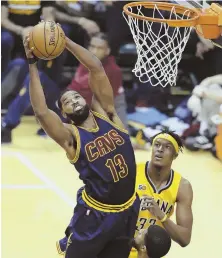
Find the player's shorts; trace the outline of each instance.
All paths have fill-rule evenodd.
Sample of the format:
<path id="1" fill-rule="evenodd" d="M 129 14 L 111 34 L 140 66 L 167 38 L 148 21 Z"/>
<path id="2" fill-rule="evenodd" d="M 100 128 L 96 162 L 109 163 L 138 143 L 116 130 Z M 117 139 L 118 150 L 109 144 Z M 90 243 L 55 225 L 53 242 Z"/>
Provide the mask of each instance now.
<path id="1" fill-rule="evenodd" d="M 131 248 L 130 240 L 132 239 L 134 235 L 140 204 L 139 197 L 134 198 L 133 204 L 127 209 L 120 212 L 107 212 L 99 211 L 87 205 L 82 196 L 83 188 L 78 191 L 77 198 L 77 204 L 74 210 L 74 214 L 65 232 L 65 237 L 57 242 L 57 248 L 59 253 L 63 255 L 65 254 L 65 258 L 115 258 L 128 258 Z"/>

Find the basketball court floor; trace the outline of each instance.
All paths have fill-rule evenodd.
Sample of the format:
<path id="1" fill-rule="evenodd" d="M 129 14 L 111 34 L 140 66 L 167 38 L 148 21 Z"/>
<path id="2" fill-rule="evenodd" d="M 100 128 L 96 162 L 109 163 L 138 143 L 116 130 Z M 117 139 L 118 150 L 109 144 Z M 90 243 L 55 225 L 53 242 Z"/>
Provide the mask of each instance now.
<path id="1" fill-rule="evenodd" d="M 78 178 L 78 174 L 66 158 L 65 154 L 53 141 L 48 138 L 40 138 L 36 133 L 38 126 L 34 118 L 26 117 L 18 128 L 13 133 L 13 145 L 2 146 L 1 160 L 2 164 L 2 254 L 2 258 L 54 258 L 58 257 L 55 244 L 56 240 L 64 236 L 63 233 L 72 215 L 73 208 L 76 202 L 76 192 L 82 184 Z M 211 154 L 199 152 L 193 153 L 186 151 L 175 161 L 174 168 L 191 182 L 193 186 L 194 196 L 193 208 L 194 218 L 193 235 L 191 244 L 187 248 L 182 248 L 174 243 L 167 257 L 174 258 L 185 258 L 189 257 L 202 258 L 216 258 L 221 257 L 221 240 L 222 224 L 220 219 L 222 212 L 222 206 L 220 205 L 222 200 L 222 164 L 211 156 Z M 138 163 L 146 161 L 150 157 L 150 153 L 145 151 L 136 151 L 136 158 Z"/>

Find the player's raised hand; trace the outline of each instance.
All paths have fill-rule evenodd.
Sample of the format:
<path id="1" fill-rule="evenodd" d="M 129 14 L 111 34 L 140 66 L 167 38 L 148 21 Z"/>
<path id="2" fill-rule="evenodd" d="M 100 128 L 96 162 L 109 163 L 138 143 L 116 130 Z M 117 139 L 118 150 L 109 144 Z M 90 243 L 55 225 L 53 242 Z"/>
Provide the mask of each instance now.
<path id="1" fill-rule="evenodd" d="M 34 56 L 32 52 L 33 52 L 34 48 L 29 49 L 29 45 L 30 35 L 28 32 L 28 35 L 25 36 L 23 40 L 23 43 L 26 55 L 27 58 L 34 58 Z"/>

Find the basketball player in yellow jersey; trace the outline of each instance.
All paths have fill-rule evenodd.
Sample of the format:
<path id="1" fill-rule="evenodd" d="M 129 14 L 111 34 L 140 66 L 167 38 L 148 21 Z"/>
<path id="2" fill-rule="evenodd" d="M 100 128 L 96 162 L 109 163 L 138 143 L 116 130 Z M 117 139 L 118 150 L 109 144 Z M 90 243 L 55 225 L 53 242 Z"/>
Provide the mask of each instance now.
<path id="1" fill-rule="evenodd" d="M 137 177 L 136 188 L 141 200 L 140 210 L 136 227 L 135 238 L 136 248 L 131 249 L 130 258 L 137 258 L 137 253 L 136 249 L 141 252 L 146 249 L 145 244 L 146 232 L 150 225 L 158 225 L 165 228 L 165 229 L 173 240 L 183 247 L 187 246 L 190 242 L 191 238 L 193 220 L 192 209 L 193 191 L 190 183 L 177 172 L 172 169 L 171 166 L 174 159 L 176 159 L 183 146 L 182 141 L 178 135 L 172 132 L 163 132 L 156 135 L 152 140 L 152 154 L 151 161 L 137 166 Z M 170 218 L 174 211 L 174 207 L 177 202 L 176 215 L 176 224 Z"/>

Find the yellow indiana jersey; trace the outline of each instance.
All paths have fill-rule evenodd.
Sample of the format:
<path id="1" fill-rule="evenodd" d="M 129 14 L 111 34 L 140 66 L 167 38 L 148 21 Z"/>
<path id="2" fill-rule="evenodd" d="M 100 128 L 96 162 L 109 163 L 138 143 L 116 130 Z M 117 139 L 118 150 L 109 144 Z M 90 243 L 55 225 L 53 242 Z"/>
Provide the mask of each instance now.
<path id="1" fill-rule="evenodd" d="M 174 211 L 174 208 L 181 179 L 181 175 L 173 170 L 171 170 L 170 176 L 168 181 L 164 187 L 157 189 L 150 178 L 148 174 L 148 163 L 137 165 L 137 173 L 136 186 L 136 190 L 142 202 L 142 196 L 147 195 L 153 197 L 158 204 L 162 211 L 170 218 Z M 141 208 L 138 217 L 136 228 L 135 237 L 138 233 L 142 229 L 147 229 L 151 225 L 158 225 L 163 227 L 162 223 L 146 209 Z M 137 251 L 133 248 L 130 254 L 130 258 L 137 258 Z"/>

